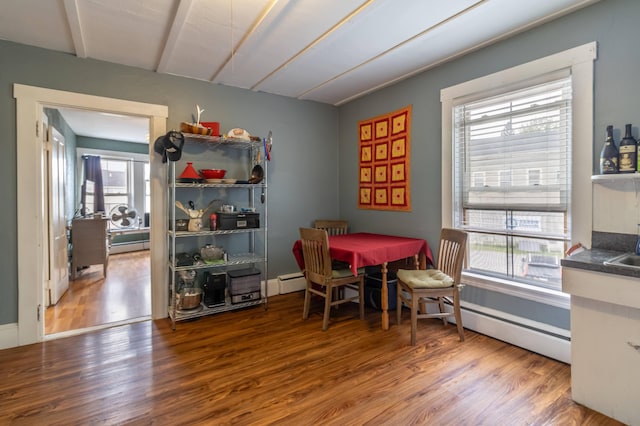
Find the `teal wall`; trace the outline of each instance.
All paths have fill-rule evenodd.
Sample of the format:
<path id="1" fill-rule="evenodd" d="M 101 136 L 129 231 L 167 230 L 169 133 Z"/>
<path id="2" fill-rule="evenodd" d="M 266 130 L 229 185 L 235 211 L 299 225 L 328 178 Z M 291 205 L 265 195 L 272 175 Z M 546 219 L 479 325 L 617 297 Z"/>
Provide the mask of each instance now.
<path id="1" fill-rule="evenodd" d="M 618 129 L 626 123 L 634 123 L 634 134 L 637 138 L 640 121 L 640 77 L 640 51 L 637 47 L 639 36 L 640 2 L 632 0 L 604 0 L 587 8 L 435 68 L 350 103 L 340 108 L 339 153 L 340 195 L 341 217 L 349 220 L 354 231 L 365 230 L 426 238 L 432 247 L 436 247 L 441 226 L 441 167 L 452 167 L 441 162 L 441 112 L 440 93 L 441 89 L 594 41 L 598 42 L 598 58 L 595 63 L 595 140 L 582 141 L 586 150 L 594 148 L 594 162 L 600 150 L 606 124 L 613 124 Z M 411 145 L 411 191 L 413 210 L 409 213 L 381 212 L 357 209 L 357 171 L 358 155 L 357 122 L 401 108 L 409 104 L 413 105 Z M 567 310 L 525 301 L 521 299 L 476 288 L 466 287 L 462 294 L 462 299 L 481 305 L 563 328 L 569 330 L 569 314 Z"/>
<path id="2" fill-rule="evenodd" d="M 77 142 L 76 144 L 77 148 L 84 148 L 119 152 L 136 153 L 145 155 L 149 153 L 149 148 L 148 144 L 106 139 L 83 136 L 77 136 Z"/>
<path id="3" fill-rule="evenodd" d="M 308 225 L 317 217 L 334 217 L 339 216 L 337 163 L 338 143 L 338 109 L 332 106 L 192 80 L 89 59 L 80 59 L 70 55 L 4 41 L 0 41 L 0 58 L 12 58 L 2 61 L 0 71 L 0 192 L 3 196 L 5 208 L 0 210 L 0 271 L 0 324 L 15 323 L 18 317 L 17 250 L 17 228 L 16 111 L 13 89 L 14 83 L 168 106 L 167 129 L 179 129 L 180 121 L 189 121 L 197 103 L 204 111 L 203 120 L 220 122 L 222 131 L 237 127 L 245 128 L 254 135 L 266 136 L 269 130 L 273 130 L 274 142 L 269 169 L 269 278 L 298 270 L 290 250 L 297 236 L 299 226 Z"/>
<path id="4" fill-rule="evenodd" d="M 598 41 L 598 59 L 595 64 L 595 141 L 584 141 L 585 148 L 599 151 L 605 126 L 613 123 L 617 128 L 633 122 L 636 137 L 640 119 L 638 103 L 640 54 L 637 48 L 640 2 L 632 0 L 603 0 L 587 8 L 450 62 L 340 107 L 292 99 L 180 78 L 5 42 L 0 42 L 0 58 L 12 58 L 0 66 L 0 147 L 3 151 L 0 161 L 0 189 L 10 207 L 16 199 L 15 101 L 12 96 L 12 84 L 17 83 L 123 99 L 169 105 L 168 129 L 176 128 L 194 112 L 196 103 L 206 110 L 204 120 L 220 122 L 222 130 L 238 127 L 246 128 L 252 133 L 264 136 L 270 128 L 274 133 L 273 158 L 269 165 L 269 278 L 298 270 L 290 250 L 301 226 L 308 226 L 318 217 L 339 217 L 349 220 L 353 231 L 373 231 L 426 238 L 432 246 L 436 245 L 441 225 L 441 168 L 450 166 L 441 164 L 441 118 L 440 89 L 592 41 Z M 357 209 L 357 121 L 413 104 L 411 184 L 413 211 L 408 213 L 370 211 Z M 0 211 L 0 242 L 4 254 L 0 259 L 3 278 L 0 282 L 0 324 L 15 322 L 17 318 L 16 210 L 9 207 Z M 466 289 L 462 296 L 469 301 L 568 329 L 570 315 L 565 311 L 478 289 Z"/>

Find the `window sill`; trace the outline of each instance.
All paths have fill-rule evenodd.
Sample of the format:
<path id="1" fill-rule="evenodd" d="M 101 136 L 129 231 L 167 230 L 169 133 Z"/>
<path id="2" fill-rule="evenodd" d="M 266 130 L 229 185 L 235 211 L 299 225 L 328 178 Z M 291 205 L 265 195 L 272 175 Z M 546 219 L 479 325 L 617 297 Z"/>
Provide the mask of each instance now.
<path id="1" fill-rule="evenodd" d="M 557 290 L 552 290 L 511 281 L 495 278 L 491 278 L 481 275 L 463 271 L 462 276 L 462 284 L 469 285 L 487 290 L 501 293 L 544 304 L 566 309 L 570 309 L 570 295 Z"/>

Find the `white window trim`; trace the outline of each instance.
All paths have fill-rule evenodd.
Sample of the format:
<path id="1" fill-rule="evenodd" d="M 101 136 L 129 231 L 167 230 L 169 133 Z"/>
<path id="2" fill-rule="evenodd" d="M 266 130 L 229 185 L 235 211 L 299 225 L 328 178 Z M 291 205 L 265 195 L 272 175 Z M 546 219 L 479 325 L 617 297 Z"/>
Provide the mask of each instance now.
<path id="1" fill-rule="evenodd" d="M 485 97 L 492 91 L 498 93 L 508 86 L 525 83 L 529 85 L 541 76 L 569 70 L 572 77 L 572 107 L 573 113 L 572 136 L 572 193 L 571 208 L 572 226 L 571 245 L 579 243 L 586 247 L 591 247 L 592 217 L 592 191 L 591 182 L 593 155 L 593 88 L 594 68 L 593 63 L 597 57 L 597 44 L 595 41 L 571 49 L 447 88 L 441 89 L 442 118 L 442 227 L 453 227 L 453 137 L 452 133 L 453 123 L 452 111 L 454 106 L 472 100 L 476 97 Z M 550 305 L 569 308 L 569 296 L 561 292 L 504 280 L 481 278 L 475 274 L 463 272 L 463 283 L 490 290 L 507 294 Z M 589 141 L 588 148 L 584 141 Z"/>
<path id="2" fill-rule="evenodd" d="M 148 154 L 133 153 L 81 147 L 76 149 L 77 180 L 76 187 L 80 190 L 82 182 L 80 182 L 82 175 L 82 157 L 85 155 L 93 155 L 115 160 L 124 161 L 134 160 L 141 163 L 146 162 L 150 165 L 150 159 Z M 145 197 L 145 183 L 144 181 L 136 187 L 135 182 L 135 170 L 128 170 L 131 181 L 128 195 L 130 205 L 133 200 L 131 195 L 142 188 L 142 193 Z M 141 203 L 135 203 L 134 207 L 140 212 L 141 210 L 139 206 L 145 207 L 146 200 L 142 200 Z M 81 194 L 77 193 L 76 196 L 80 199 Z M 110 212 L 104 212 L 107 214 Z"/>

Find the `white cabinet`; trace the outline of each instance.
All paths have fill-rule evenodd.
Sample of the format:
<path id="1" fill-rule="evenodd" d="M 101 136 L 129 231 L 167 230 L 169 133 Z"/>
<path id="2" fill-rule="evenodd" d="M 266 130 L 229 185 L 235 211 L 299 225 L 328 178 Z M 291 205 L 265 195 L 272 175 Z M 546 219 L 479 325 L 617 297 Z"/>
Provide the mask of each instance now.
<path id="1" fill-rule="evenodd" d="M 174 329 L 177 321 L 261 304 L 267 308 L 267 173 L 263 142 L 185 134 L 185 143 L 181 161 L 168 163 L 168 177 L 167 194 L 169 217 L 168 243 L 169 253 L 169 315 Z M 230 183 L 228 178 L 222 181 L 185 182 L 179 178 L 187 162 L 193 162 L 196 169 L 211 168 L 222 168 L 230 170 L 234 178 L 245 179 Z M 184 212 L 176 206 L 177 202 L 189 210 L 190 201 L 194 210 L 204 209 L 210 206 L 202 218 L 202 227 L 184 230 L 175 224 L 177 220 L 189 218 Z M 185 306 L 181 291 L 184 287 L 203 289 L 205 280 L 210 288 L 216 286 L 207 302 L 203 296 L 200 304 Z M 222 259 L 206 262 L 198 257 L 202 248 L 208 245 L 222 249 L 226 253 Z M 232 225 L 222 226 L 219 208 L 223 205 L 234 205 L 240 215 L 238 220 L 231 216 Z M 249 183 L 250 172 L 256 164 L 262 165 L 264 177 L 259 183 Z M 242 275 L 240 279 L 234 278 L 247 292 L 240 295 L 233 293 L 230 287 L 230 278 Z M 210 229 L 210 213 L 218 215 L 217 230 Z M 248 271 L 246 277 L 241 273 Z M 242 216 L 242 210 L 248 215 Z M 248 217 L 254 220 L 241 219 Z"/>
<path id="2" fill-rule="evenodd" d="M 563 267 L 563 291 L 571 293 L 571 375 L 572 397 L 575 401 L 629 425 L 640 425 L 640 283 L 638 278 Z"/>

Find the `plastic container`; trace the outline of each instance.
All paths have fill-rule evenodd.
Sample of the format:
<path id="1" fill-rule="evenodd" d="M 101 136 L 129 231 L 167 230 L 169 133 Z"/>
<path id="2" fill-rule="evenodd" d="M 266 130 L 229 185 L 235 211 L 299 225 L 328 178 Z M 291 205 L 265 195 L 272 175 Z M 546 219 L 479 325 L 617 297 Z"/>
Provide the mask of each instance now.
<path id="1" fill-rule="evenodd" d="M 375 272 L 367 275 L 365 283 L 365 305 L 378 310 L 382 310 L 381 296 L 382 278 L 382 272 Z M 387 275 L 388 301 L 388 310 L 395 310 L 397 305 L 397 278 L 395 272 L 388 272 Z"/>

